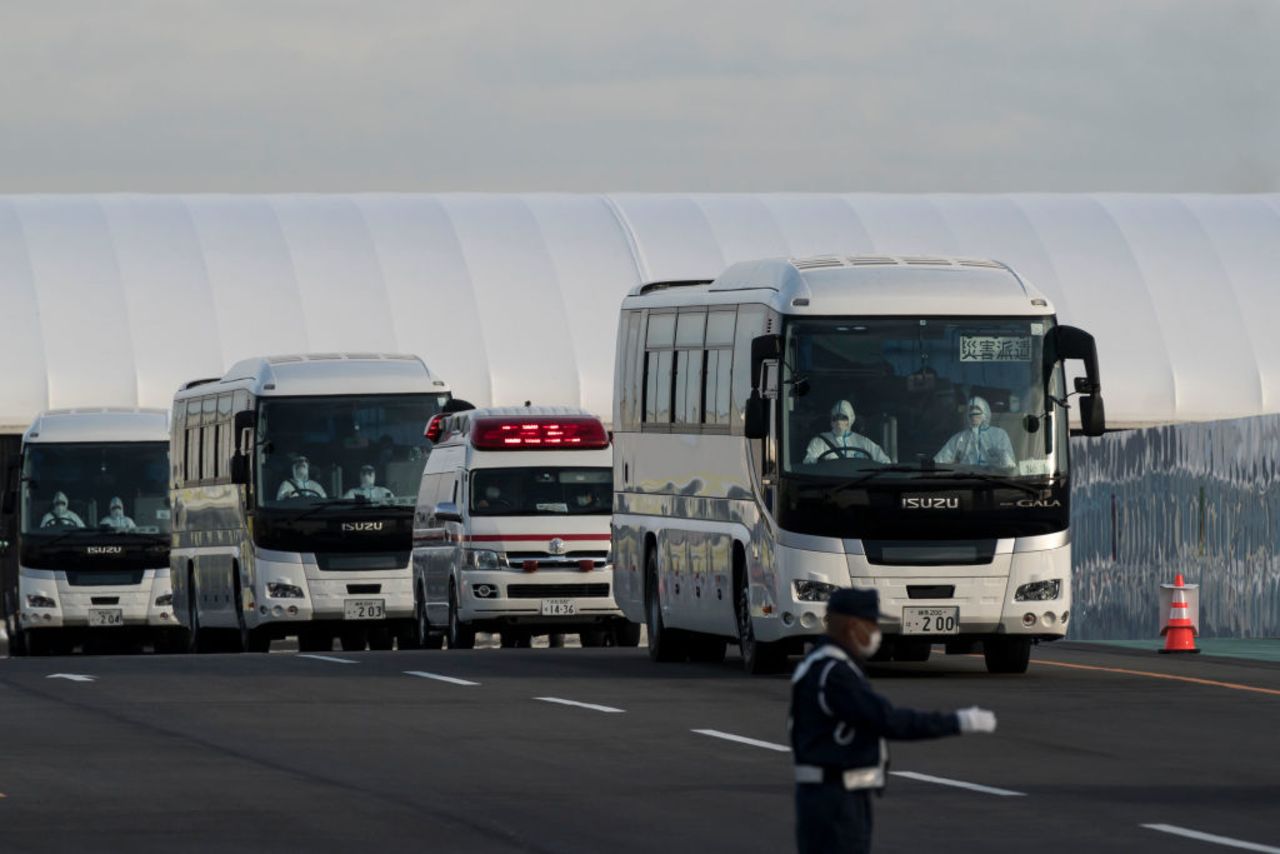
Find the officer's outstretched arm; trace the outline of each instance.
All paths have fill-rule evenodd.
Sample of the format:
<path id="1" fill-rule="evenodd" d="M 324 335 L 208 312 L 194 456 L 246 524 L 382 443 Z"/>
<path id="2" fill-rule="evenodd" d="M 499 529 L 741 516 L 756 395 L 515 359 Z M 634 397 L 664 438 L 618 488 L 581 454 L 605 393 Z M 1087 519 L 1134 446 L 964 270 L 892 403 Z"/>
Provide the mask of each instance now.
<path id="1" fill-rule="evenodd" d="M 832 715 L 857 730 L 869 730 L 879 737 L 894 740 L 913 740 L 937 738 L 960 733 L 959 721 L 955 713 L 924 712 L 911 709 L 894 707 L 888 700 L 875 692 L 846 668 L 838 666 L 833 668 L 820 694 L 820 703 L 831 710 Z"/>

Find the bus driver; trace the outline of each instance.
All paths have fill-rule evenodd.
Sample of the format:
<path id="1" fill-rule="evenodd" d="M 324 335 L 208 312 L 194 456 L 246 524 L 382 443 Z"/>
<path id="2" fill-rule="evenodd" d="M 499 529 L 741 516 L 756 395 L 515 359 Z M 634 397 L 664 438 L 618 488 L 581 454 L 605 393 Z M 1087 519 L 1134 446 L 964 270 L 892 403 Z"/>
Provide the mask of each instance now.
<path id="1" fill-rule="evenodd" d="M 851 403 L 845 400 L 839 400 L 831 409 L 831 430 L 820 434 L 809 442 L 803 462 L 807 464 L 833 459 L 868 459 L 883 463 L 890 463 L 890 459 L 878 445 L 870 439 L 851 430 L 856 416 Z"/>
<path id="2" fill-rule="evenodd" d="M 1016 468 L 1017 462 L 1009 435 L 1005 430 L 991 425 L 991 407 L 983 397 L 975 396 L 970 399 L 966 408 L 968 422 L 966 428 L 952 436 L 934 458 L 935 462 L 947 464 L 954 463 L 1008 469 Z"/>
<path id="3" fill-rule="evenodd" d="M 306 456 L 299 455 L 294 458 L 292 466 L 292 476 L 281 483 L 277 493 L 277 500 L 302 497 L 317 498 L 327 498 L 326 492 L 318 482 L 309 479 L 309 462 Z"/>

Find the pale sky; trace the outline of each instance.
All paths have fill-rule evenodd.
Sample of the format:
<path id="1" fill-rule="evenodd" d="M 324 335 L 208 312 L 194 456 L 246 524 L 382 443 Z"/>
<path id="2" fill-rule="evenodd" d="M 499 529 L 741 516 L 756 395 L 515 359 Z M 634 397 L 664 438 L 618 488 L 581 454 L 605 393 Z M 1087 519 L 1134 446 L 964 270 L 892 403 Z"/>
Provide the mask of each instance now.
<path id="1" fill-rule="evenodd" d="M 1123 0 L 1051 3 L 1022 0 L 675 2 L 668 0 L 464 0 L 6 0 L 0 4 L 0 193 L 107 191 L 171 192 L 388 191 L 1280 191 L 1280 3 L 1273 0 Z"/>

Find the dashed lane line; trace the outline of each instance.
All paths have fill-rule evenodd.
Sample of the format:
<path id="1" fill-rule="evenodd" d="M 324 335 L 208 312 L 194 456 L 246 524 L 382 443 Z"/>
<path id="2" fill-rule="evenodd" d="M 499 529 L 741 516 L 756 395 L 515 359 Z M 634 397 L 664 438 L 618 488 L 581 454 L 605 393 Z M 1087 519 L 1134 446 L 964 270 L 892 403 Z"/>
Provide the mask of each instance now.
<path id="1" fill-rule="evenodd" d="M 465 686 L 476 686 L 481 684 L 477 682 L 439 674 L 420 671 L 403 671 L 406 675 L 458 685 Z"/>
<path id="2" fill-rule="evenodd" d="M 1140 825 L 1144 828 L 1226 847 L 1257 852 L 1267 852 L 1271 854 L 1280 854 L 1280 847 L 1272 846 L 1249 842 L 1202 832 L 1167 824 L 1154 823 Z"/>
<path id="3" fill-rule="evenodd" d="M 1280 696 L 1280 689 L 1274 689 L 1258 686 L 1179 675 L 1104 666 L 1042 660 L 1035 660 L 1033 664 L 1089 671 L 1104 672 L 1145 677 L 1208 686 L 1275 696 Z"/>
<path id="4" fill-rule="evenodd" d="M 781 752 L 791 752 L 791 748 L 785 745 L 759 740 L 712 729 L 693 729 L 694 733 L 729 741 Z"/>
<path id="5" fill-rule="evenodd" d="M 1025 796 L 1025 793 L 957 780 L 904 771 L 891 772 L 891 775 L 979 792 L 994 795 L 1007 797 L 1016 796 Z M 791 748 L 786 745 L 760 740 L 712 729 L 693 729 L 694 733 L 779 752 L 791 752 Z"/>
<path id="6" fill-rule="evenodd" d="M 303 653 L 299 653 L 297 657 L 343 664 L 357 664 L 357 660 L 347 659 L 326 655 Z"/>
<path id="7" fill-rule="evenodd" d="M 544 702 L 582 708 L 607 713 L 624 713 L 624 709 L 602 705 L 581 702 L 562 698 L 552 697 L 536 697 L 532 699 Z"/>
<path id="8" fill-rule="evenodd" d="M 952 779 L 933 776 L 907 771 L 891 771 L 891 775 L 919 781 L 954 787 L 1002 797 L 1023 797 L 1025 793 Z"/>

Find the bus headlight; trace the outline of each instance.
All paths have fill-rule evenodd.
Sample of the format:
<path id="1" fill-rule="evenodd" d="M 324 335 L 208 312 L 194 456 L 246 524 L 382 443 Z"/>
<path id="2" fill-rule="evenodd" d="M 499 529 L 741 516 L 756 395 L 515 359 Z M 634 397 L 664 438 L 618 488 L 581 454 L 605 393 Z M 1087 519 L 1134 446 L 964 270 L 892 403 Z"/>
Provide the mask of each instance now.
<path id="1" fill-rule="evenodd" d="M 267 592 L 269 597 L 274 598 L 303 598 L 304 594 L 301 587 L 286 582 L 276 581 L 267 584 Z"/>
<path id="2" fill-rule="evenodd" d="M 822 602 L 827 601 L 832 593 L 840 588 L 836 585 L 818 581 L 804 580 L 795 580 L 794 585 L 797 600 L 812 602 Z"/>
<path id="3" fill-rule="evenodd" d="M 160 607 L 171 607 L 173 598 L 172 592 L 158 596 L 155 600 L 155 606 Z"/>
<path id="4" fill-rule="evenodd" d="M 27 605 L 32 608 L 57 608 L 57 603 L 53 598 L 40 594 L 27 594 Z"/>
<path id="5" fill-rule="evenodd" d="M 1015 601 L 1042 601 L 1058 599 L 1061 591 L 1061 578 L 1041 581 L 1031 582 L 1018 587 L 1015 592 Z"/>
<path id="6" fill-rule="evenodd" d="M 465 553 L 465 568 L 481 570 L 497 570 L 502 568 L 502 554 L 496 551 L 483 549 L 467 549 Z"/>

